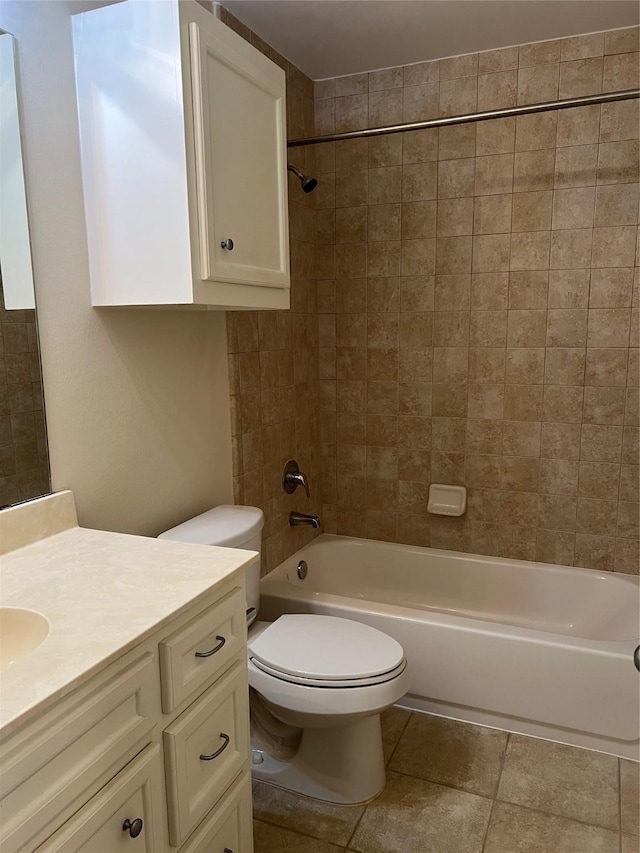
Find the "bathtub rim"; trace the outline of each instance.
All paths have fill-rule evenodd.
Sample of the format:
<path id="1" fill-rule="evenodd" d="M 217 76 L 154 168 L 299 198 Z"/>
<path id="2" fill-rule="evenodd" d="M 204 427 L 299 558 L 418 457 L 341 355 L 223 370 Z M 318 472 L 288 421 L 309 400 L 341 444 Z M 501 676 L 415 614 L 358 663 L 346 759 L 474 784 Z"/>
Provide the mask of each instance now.
<path id="1" fill-rule="evenodd" d="M 515 636 L 542 645 L 557 645 L 559 642 L 570 647 L 607 653 L 615 657 L 632 655 L 640 639 L 640 622 L 636 634 L 622 640 L 612 640 L 580 637 L 573 635 L 456 614 L 448 611 L 413 608 L 405 605 L 381 602 L 365 598 L 356 598 L 338 593 L 319 592 L 291 583 L 286 573 L 312 549 L 323 543 L 345 540 L 358 543 L 401 547 L 415 553 L 428 551 L 436 556 L 467 559 L 477 563 L 497 563 L 504 566 L 512 565 L 547 574 L 560 572 L 566 575 L 579 577 L 588 572 L 608 583 L 628 583 L 640 597 L 640 576 L 506 558 L 412 545 L 323 533 L 291 555 L 260 579 L 261 594 L 275 595 L 291 600 L 302 598 L 306 601 L 325 602 L 340 609 L 365 609 L 378 615 L 394 616 L 412 621 L 430 621 L 445 627 L 459 627 L 474 633 L 490 634 L 496 636 Z"/>

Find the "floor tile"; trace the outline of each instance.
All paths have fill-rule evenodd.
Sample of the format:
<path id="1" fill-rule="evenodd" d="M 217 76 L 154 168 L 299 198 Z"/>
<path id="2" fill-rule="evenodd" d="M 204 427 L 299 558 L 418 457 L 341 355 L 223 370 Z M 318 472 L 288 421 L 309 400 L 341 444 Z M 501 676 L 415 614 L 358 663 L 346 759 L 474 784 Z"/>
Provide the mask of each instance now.
<path id="1" fill-rule="evenodd" d="M 484 849 L 484 853 L 618 853 L 618 833 L 604 828 L 581 823 L 561 817 L 531 810 L 510 804 L 496 802 L 492 814 Z"/>
<path id="2" fill-rule="evenodd" d="M 254 853 L 339 853 L 343 849 L 327 842 L 305 836 L 295 832 L 255 820 L 254 825 Z"/>
<path id="3" fill-rule="evenodd" d="M 592 751 L 513 734 L 509 741 L 497 797 L 501 800 L 526 806 L 570 818 L 617 830 L 619 826 L 618 776 L 617 758 Z"/>
<path id="4" fill-rule="evenodd" d="M 640 822 L 639 818 L 640 804 L 640 787 L 639 783 L 640 767 L 638 763 L 627 760 L 620 759 L 621 810 L 621 828 L 624 832 L 634 835 L 640 835 Z"/>
<path id="5" fill-rule="evenodd" d="M 389 766 L 393 770 L 422 779 L 454 787 L 483 796 L 495 796 L 508 735 L 504 732 L 428 715 L 413 714 L 399 742 Z"/>
<path id="6" fill-rule="evenodd" d="M 390 772 L 384 792 L 367 807 L 348 849 L 362 853 L 463 853 L 481 853 L 492 801 L 471 794 Z"/>
<path id="7" fill-rule="evenodd" d="M 621 839 L 621 853 L 640 853 L 640 837 L 631 835 L 622 832 Z"/>
<path id="8" fill-rule="evenodd" d="M 332 842 L 340 846 L 345 846 L 352 834 L 365 806 L 340 806 L 305 797 L 259 781 L 255 787 L 253 795 L 254 816 L 269 823 L 295 831 L 299 831 L 320 839 Z"/>
<path id="9" fill-rule="evenodd" d="M 388 761 L 399 739 L 402 734 L 411 714 L 408 710 L 392 707 L 381 714 L 381 723 L 385 763 Z"/>

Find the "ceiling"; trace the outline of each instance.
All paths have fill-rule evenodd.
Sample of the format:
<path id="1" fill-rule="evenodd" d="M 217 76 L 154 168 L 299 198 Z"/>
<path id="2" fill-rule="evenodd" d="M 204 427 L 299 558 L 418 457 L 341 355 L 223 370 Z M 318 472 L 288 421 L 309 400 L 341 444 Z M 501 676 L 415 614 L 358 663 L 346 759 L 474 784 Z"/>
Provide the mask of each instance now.
<path id="1" fill-rule="evenodd" d="M 634 25 L 639 22 L 640 4 L 635 0 L 223 0 L 222 5 L 314 80 L 536 41 Z"/>

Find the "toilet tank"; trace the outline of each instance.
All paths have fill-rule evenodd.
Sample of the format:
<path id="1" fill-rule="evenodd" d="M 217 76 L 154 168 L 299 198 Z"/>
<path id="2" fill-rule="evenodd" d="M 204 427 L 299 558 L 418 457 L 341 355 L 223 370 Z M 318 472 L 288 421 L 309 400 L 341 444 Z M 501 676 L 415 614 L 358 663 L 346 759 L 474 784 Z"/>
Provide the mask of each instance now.
<path id="1" fill-rule="evenodd" d="M 195 544 L 237 548 L 261 552 L 261 534 L 264 522 L 263 512 L 259 508 L 243 506 L 221 505 L 199 515 L 161 534 L 157 538 L 168 540 Z M 259 586 L 261 561 L 260 557 L 246 571 L 247 607 L 247 620 L 250 625 L 257 615 L 259 604 Z"/>

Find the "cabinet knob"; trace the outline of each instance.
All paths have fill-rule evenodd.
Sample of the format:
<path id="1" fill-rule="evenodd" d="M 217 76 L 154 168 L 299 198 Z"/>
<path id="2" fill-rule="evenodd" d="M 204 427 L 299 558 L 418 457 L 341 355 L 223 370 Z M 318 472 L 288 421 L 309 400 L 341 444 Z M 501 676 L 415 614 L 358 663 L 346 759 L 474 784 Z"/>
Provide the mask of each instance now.
<path id="1" fill-rule="evenodd" d="M 131 838 L 137 838 L 143 830 L 143 821 L 141 818 L 137 818 L 132 821 L 126 819 L 122 826 L 123 831 L 128 831 Z"/>
<path id="2" fill-rule="evenodd" d="M 220 244 L 222 249 L 226 249 L 230 251 L 234 249 L 234 244 L 233 239 L 229 238 L 220 242 L 222 243 Z"/>

